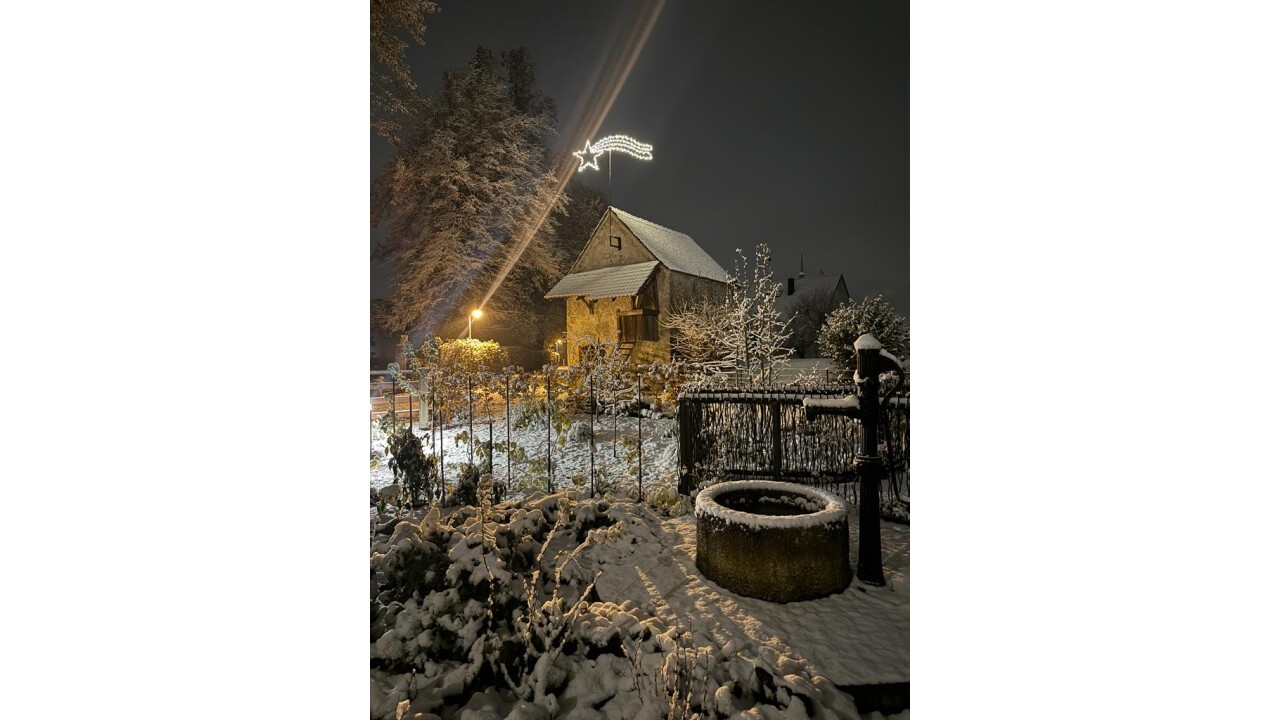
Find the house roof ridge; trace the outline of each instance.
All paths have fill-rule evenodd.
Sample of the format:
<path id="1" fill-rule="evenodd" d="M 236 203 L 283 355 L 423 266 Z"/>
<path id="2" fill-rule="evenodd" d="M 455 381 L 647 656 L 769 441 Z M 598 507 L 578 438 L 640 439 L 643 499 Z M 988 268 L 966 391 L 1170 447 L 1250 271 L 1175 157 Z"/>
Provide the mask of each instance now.
<path id="1" fill-rule="evenodd" d="M 614 206 L 609 206 L 609 211 L 619 219 L 651 254 L 670 270 L 688 275 L 710 279 L 719 282 L 724 282 L 729 273 L 700 245 L 689 235 L 638 216 Z"/>
<path id="2" fill-rule="evenodd" d="M 610 206 L 612 210 L 653 226 L 663 230 L 683 236 L 692 240 L 692 237 L 685 233 L 638 216 L 616 207 Z"/>

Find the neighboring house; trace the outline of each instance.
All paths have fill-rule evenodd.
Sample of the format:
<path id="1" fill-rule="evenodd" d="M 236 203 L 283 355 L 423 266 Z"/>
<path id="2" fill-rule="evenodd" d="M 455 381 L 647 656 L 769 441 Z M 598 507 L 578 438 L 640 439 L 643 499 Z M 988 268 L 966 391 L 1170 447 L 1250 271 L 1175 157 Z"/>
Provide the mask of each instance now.
<path id="1" fill-rule="evenodd" d="M 660 322 L 676 302 L 703 296 L 724 296 L 728 273 L 687 235 L 610 207 L 597 225 L 584 248 L 566 275 L 544 296 L 548 299 L 565 298 L 566 305 L 567 364 L 580 364 L 582 346 L 592 340 L 619 344 L 619 352 L 638 362 L 665 362 L 671 359 L 670 330 Z"/>
<path id="2" fill-rule="evenodd" d="M 829 311 L 851 298 L 842 274 L 826 275 L 820 272 L 817 276 L 806 277 L 802 270 L 796 278 L 788 278 L 782 295 L 778 298 L 777 307 L 784 320 L 796 315 L 791 324 L 795 349 L 799 358 L 811 358 L 819 355 L 816 343 L 818 331 Z"/>

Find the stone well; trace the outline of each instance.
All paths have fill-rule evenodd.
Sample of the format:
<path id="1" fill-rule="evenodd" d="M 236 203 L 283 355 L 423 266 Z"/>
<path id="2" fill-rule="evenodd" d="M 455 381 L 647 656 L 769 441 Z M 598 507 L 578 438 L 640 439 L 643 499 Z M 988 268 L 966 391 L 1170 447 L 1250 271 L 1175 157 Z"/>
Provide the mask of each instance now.
<path id="1" fill-rule="evenodd" d="M 848 511 L 845 501 L 827 492 L 792 483 L 760 480 L 723 482 L 701 490 L 696 499 L 697 545 L 696 565 L 703 575 L 726 589 L 740 595 L 782 603 L 821 598 L 844 590 L 850 583 Z"/>

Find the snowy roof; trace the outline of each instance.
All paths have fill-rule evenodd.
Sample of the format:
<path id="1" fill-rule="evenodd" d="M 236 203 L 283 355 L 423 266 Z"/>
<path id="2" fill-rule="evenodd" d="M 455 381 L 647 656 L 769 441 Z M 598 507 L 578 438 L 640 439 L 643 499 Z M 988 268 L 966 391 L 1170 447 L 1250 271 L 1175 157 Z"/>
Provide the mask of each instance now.
<path id="1" fill-rule="evenodd" d="M 777 305 L 779 310 L 785 318 L 790 315 L 795 306 L 805 297 L 824 298 L 830 297 L 836 292 L 843 277 L 840 273 L 832 275 L 820 275 L 790 279 L 794 281 L 794 293 L 790 295 L 785 295 L 787 283 L 783 283 L 783 294 L 778 297 Z"/>
<path id="2" fill-rule="evenodd" d="M 561 279 L 544 297 L 548 299 L 577 296 L 587 296 L 595 298 L 610 298 L 636 295 L 653 273 L 659 261 L 649 261 L 634 264 L 610 267 L 570 274 Z"/>
<path id="3" fill-rule="evenodd" d="M 617 216 L 660 262 L 671 270 L 687 274 L 725 282 L 729 274 L 689 236 L 628 213 L 612 206 L 611 209 Z"/>

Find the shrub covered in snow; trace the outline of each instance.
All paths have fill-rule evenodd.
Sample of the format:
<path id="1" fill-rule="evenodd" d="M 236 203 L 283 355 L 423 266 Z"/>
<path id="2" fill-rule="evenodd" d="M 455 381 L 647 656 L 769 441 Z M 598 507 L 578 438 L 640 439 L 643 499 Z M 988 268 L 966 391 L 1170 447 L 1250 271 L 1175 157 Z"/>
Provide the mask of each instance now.
<path id="1" fill-rule="evenodd" d="M 856 370 L 858 357 L 853 345 L 859 336 L 869 333 L 879 340 L 884 350 L 888 351 L 905 363 L 909 358 L 909 323 L 880 295 L 856 301 L 850 300 L 829 314 L 821 329 L 818 339 L 818 346 L 823 355 L 833 358 L 838 367 L 849 372 Z"/>
<path id="2" fill-rule="evenodd" d="M 908 503 L 898 498 L 889 498 L 881 500 L 880 508 L 882 519 L 903 524 L 910 524 L 909 507 Z"/>
<path id="3" fill-rule="evenodd" d="M 421 439 L 414 434 L 411 428 L 407 426 L 391 435 L 388 442 L 389 464 L 399 485 L 406 489 L 410 502 L 416 505 L 432 498 L 437 476 L 437 462 L 434 456 L 429 457 L 424 454 Z"/>
<path id="4" fill-rule="evenodd" d="M 582 422 L 574 422 L 570 428 L 568 435 L 569 439 L 576 442 L 587 442 L 592 438 L 593 434 L 592 428 L 588 423 Z"/>
<path id="5" fill-rule="evenodd" d="M 458 483 L 446 499 L 444 504 L 449 507 L 466 506 L 476 506 L 481 504 L 482 495 L 480 491 L 482 484 L 489 488 L 489 502 L 496 503 L 503 501 L 508 489 L 502 481 L 494 481 L 490 475 L 487 485 L 482 481 L 487 474 L 481 472 L 479 466 L 472 464 L 464 464 L 459 469 L 459 476 Z"/>

